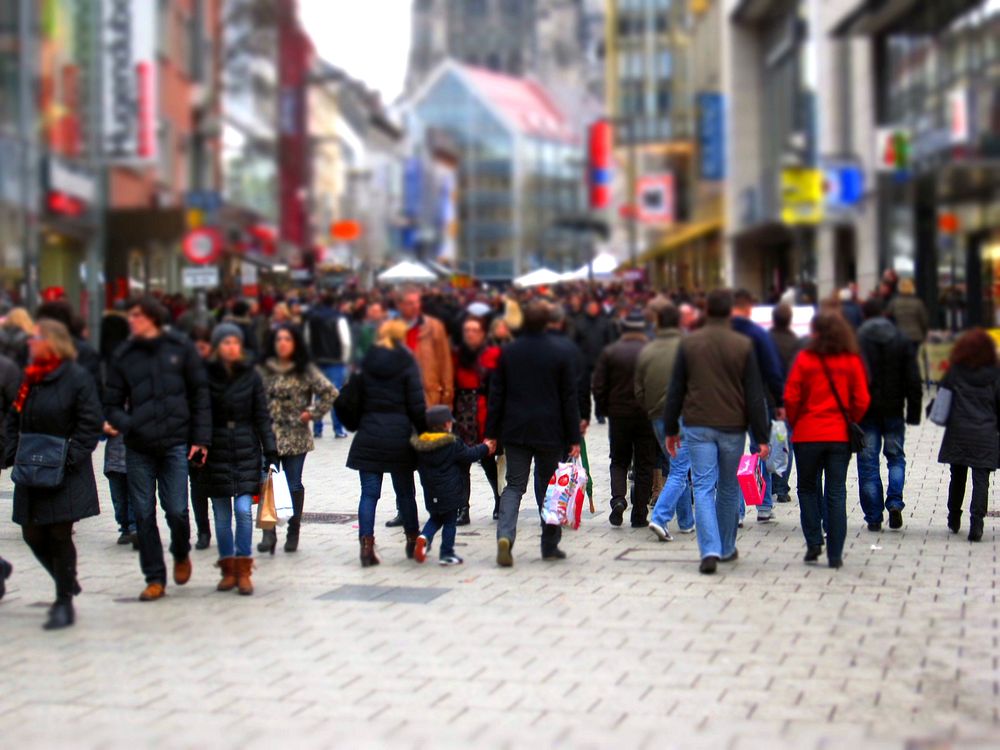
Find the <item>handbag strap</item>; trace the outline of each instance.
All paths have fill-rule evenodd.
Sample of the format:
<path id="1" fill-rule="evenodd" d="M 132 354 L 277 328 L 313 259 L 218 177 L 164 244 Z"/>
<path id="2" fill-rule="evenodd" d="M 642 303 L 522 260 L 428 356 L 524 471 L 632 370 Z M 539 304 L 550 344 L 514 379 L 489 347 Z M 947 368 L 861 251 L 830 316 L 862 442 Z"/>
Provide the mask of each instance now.
<path id="1" fill-rule="evenodd" d="M 819 358 L 829 386 L 835 399 L 843 418 L 849 427 L 853 424 L 848 412 L 843 403 L 840 397 L 827 364 L 825 357 L 820 354 Z"/>

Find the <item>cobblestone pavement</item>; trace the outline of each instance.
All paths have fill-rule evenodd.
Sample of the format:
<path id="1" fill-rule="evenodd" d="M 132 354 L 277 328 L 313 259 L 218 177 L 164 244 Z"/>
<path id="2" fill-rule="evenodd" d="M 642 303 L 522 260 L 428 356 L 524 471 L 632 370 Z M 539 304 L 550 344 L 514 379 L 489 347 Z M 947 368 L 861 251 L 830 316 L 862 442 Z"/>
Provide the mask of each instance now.
<path id="1" fill-rule="evenodd" d="M 514 569 L 498 570 L 485 481 L 475 470 L 474 523 L 458 536 L 464 567 L 418 566 L 404 559 L 402 534 L 381 527 L 394 510 L 389 482 L 379 511 L 377 540 L 384 564 L 364 571 L 357 562 L 357 475 L 344 468 L 348 442 L 326 437 L 306 464 L 307 510 L 330 515 L 304 525 L 301 552 L 258 559 L 253 598 L 215 592 L 214 550 L 194 553 L 194 579 L 156 604 L 135 601 L 143 584 L 134 552 L 118 546 L 106 485 L 101 478 L 103 515 L 77 526 L 82 587 L 76 627 L 54 634 L 40 630 L 52 585 L 5 516 L 0 525 L 0 550 L 16 567 L 0 610 L 0 736 L 5 747 L 457 747 L 842 748 L 994 748 L 1000 745 L 996 521 L 989 519 L 983 544 L 971 545 L 945 527 L 946 470 L 935 462 L 940 431 L 930 426 L 910 432 L 906 525 L 901 532 L 868 533 L 856 503 L 856 476 L 850 484 L 851 510 L 844 570 L 804 566 L 796 503 L 777 507 L 777 523 L 761 527 L 749 520 L 739 539 L 740 560 L 711 578 L 699 575 L 694 537 L 658 544 L 647 530 L 611 529 L 606 520 L 607 461 L 594 468 L 601 513 L 564 537 L 565 563 L 541 562 L 530 501 L 524 503 Z M 593 458 L 607 456 L 606 430 L 595 426 L 590 439 Z M 0 502 L 9 506 L 11 483 L 0 480 Z"/>

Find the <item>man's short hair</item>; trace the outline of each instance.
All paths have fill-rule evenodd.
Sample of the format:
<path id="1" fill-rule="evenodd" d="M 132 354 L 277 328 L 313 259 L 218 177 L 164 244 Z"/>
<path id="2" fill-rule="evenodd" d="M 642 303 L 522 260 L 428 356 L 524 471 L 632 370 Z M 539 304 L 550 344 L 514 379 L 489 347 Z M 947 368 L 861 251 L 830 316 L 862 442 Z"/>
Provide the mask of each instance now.
<path id="1" fill-rule="evenodd" d="M 863 317 L 867 320 L 877 318 L 883 315 L 884 307 L 882 300 L 877 297 L 871 297 L 864 302 L 862 309 Z"/>
<path id="2" fill-rule="evenodd" d="M 707 298 L 707 315 L 711 318 L 721 319 L 731 317 L 734 304 L 734 296 L 732 291 L 728 289 L 717 289 L 710 292 Z"/>
<path id="3" fill-rule="evenodd" d="M 754 297 L 748 290 L 740 288 L 733 293 L 733 303 L 735 307 L 744 308 L 753 306 L 755 301 Z"/>
<path id="4" fill-rule="evenodd" d="M 525 332 L 532 333 L 537 333 L 545 330 L 552 320 L 552 312 L 551 305 L 547 302 L 543 300 L 537 300 L 528 304 L 524 310 L 522 328 Z"/>
<path id="5" fill-rule="evenodd" d="M 148 295 L 134 298 L 128 302 L 127 307 L 129 311 L 138 308 L 143 315 L 153 322 L 158 329 L 163 327 L 168 321 L 168 311 L 154 298 Z"/>
<path id="6" fill-rule="evenodd" d="M 775 328 L 781 330 L 785 330 L 789 329 L 793 318 L 793 311 L 790 305 L 783 303 L 774 307 L 772 314 L 772 321 Z"/>
<path id="7" fill-rule="evenodd" d="M 675 328 L 679 327 L 680 321 L 680 310 L 672 303 L 668 301 L 656 304 L 654 308 L 656 316 L 657 327 L 661 329 Z"/>

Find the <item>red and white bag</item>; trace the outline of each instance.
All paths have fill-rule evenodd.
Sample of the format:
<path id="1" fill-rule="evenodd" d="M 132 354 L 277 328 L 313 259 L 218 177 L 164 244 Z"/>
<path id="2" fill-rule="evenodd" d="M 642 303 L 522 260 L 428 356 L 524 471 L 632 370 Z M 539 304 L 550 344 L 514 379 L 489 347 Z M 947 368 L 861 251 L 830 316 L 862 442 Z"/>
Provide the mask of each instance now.
<path id="1" fill-rule="evenodd" d="M 575 530 L 580 526 L 588 476 L 580 460 L 576 458 L 573 462 L 560 463 L 549 482 L 542 511 L 543 523 L 550 525 L 567 526 Z"/>

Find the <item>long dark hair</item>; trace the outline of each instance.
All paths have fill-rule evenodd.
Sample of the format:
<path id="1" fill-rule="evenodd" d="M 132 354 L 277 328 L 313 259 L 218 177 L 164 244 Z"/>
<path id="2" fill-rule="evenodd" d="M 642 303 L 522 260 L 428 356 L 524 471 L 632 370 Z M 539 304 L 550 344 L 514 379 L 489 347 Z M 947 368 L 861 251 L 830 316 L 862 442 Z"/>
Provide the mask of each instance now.
<path id="1" fill-rule="evenodd" d="M 293 338 L 294 349 L 292 357 L 295 372 L 301 374 L 305 372 L 310 362 L 309 354 L 301 330 L 295 325 L 284 323 L 277 326 L 269 335 L 263 361 L 271 358 L 280 359 L 276 352 L 276 339 L 279 332 L 286 331 Z"/>
<path id="2" fill-rule="evenodd" d="M 859 354 L 860 350 L 856 337 L 850 325 L 839 312 L 821 312 L 812 319 L 812 337 L 808 346 L 809 350 L 820 355 L 851 354 Z"/>
<path id="3" fill-rule="evenodd" d="M 952 366 L 957 365 L 970 369 L 978 369 L 983 367 L 994 366 L 998 365 L 998 359 L 994 340 L 981 328 L 975 328 L 967 331 L 959 338 L 952 350 L 949 361 Z"/>

